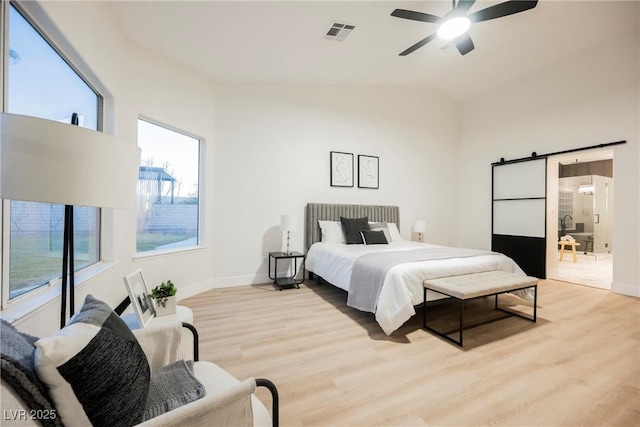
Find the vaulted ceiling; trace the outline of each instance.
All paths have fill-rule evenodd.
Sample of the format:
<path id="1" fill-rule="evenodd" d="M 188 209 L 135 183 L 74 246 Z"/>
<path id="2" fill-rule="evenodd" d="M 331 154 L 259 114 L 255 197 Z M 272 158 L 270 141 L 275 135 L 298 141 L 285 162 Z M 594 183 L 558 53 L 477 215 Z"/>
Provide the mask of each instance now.
<path id="1" fill-rule="evenodd" d="M 394 9 L 401 8 L 442 16 L 452 8 L 451 1 L 121 1 L 110 3 L 126 37 L 215 81 L 435 87 L 458 101 L 464 101 L 507 82 L 515 81 L 578 53 L 592 49 L 607 49 L 610 43 L 621 37 L 638 37 L 639 3 L 635 1 L 565 1 L 541 0 L 535 9 L 498 19 L 473 24 L 469 31 L 476 49 L 462 57 L 454 47 L 437 39 L 404 58 L 397 54 L 438 29 L 436 24 L 411 21 L 390 16 Z M 326 40 L 324 36 L 335 22 L 355 25 L 354 29 L 343 42 Z M 501 2 L 479 0 L 470 8 L 470 13 Z"/>

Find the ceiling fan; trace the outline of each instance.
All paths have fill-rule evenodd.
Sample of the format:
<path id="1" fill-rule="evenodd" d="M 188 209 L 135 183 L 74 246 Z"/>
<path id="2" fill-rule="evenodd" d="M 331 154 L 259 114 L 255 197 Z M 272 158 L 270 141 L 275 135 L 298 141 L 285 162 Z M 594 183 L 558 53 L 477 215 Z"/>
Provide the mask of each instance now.
<path id="1" fill-rule="evenodd" d="M 471 24 L 507 16 L 534 8 L 538 4 L 537 0 L 533 1 L 513 0 L 500 3 L 470 14 L 467 13 L 476 0 L 452 0 L 453 6 L 451 11 L 441 17 L 425 13 L 400 9 L 394 10 L 390 15 L 395 17 L 417 21 L 439 24 L 438 30 L 402 52 L 398 55 L 405 56 L 422 47 L 437 37 L 447 40 L 453 40 L 461 55 L 465 55 L 474 49 L 474 45 L 467 31 Z"/>

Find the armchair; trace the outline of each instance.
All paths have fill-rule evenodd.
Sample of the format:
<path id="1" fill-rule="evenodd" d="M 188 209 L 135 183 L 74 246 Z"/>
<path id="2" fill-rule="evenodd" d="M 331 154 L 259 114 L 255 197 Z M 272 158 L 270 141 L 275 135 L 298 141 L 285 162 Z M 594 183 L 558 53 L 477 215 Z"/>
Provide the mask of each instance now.
<path id="1" fill-rule="evenodd" d="M 181 353 L 181 340 L 184 332 L 193 334 L 193 355 L 195 376 L 206 388 L 207 394 L 202 398 L 140 424 L 140 426 L 171 426 L 175 425 L 204 426 L 217 426 L 242 425 L 241 419 L 249 418 L 245 425 L 278 427 L 279 423 L 279 399 L 276 386 L 270 380 L 259 378 L 251 378 L 240 381 L 214 363 L 199 360 L 198 332 L 192 324 L 176 322 L 171 324 L 134 330 L 134 334 L 147 356 L 152 373 L 158 369 L 185 358 Z M 272 395 L 272 416 L 263 404 L 253 393 L 256 387 L 266 387 Z M 158 342 L 168 343 L 158 347 Z M 246 398 L 249 398 L 249 406 L 248 408 Z"/>
<path id="2" fill-rule="evenodd" d="M 275 386 L 270 380 L 249 378 L 241 382 L 212 362 L 198 361 L 197 331 L 192 325 L 176 322 L 138 330 L 131 332 L 120 318 L 103 303 L 88 295 L 83 308 L 65 328 L 51 337 L 40 339 L 20 332 L 5 320 L 1 322 L 2 369 L 1 402 L 4 426 L 61 425 L 61 421 L 68 427 L 75 425 L 120 425 L 165 426 L 181 425 L 199 426 L 233 425 L 260 426 L 278 425 L 278 394 Z M 194 334 L 193 362 L 184 362 L 182 336 L 187 329 Z M 272 395 L 272 415 L 253 393 L 258 386 L 268 387 Z M 190 381 L 198 385 L 195 400 L 187 401 L 172 389 L 180 387 Z M 192 367 L 187 375 L 187 381 L 176 384 L 175 376 L 163 376 L 175 365 Z M 124 363 L 129 363 L 122 374 L 116 374 L 116 378 L 104 379 L 105 371 L 111 372 Z M 106 406 L 116 407 L 117 416 L 103 415 Z M 142 361 L 140 365 L 134 365 L 124 360 L 130 356 Z M 127 422 L 128 415 L 144 410 L 144 418 L 136 416 Z M 61 384 L 51 377 L 51 370 L 56 375 L 63 374 Z M 145 378 L 141 385 L 133 390 L 134 383 Z M 125 394 L 134 390 L 130 399 Z"/>

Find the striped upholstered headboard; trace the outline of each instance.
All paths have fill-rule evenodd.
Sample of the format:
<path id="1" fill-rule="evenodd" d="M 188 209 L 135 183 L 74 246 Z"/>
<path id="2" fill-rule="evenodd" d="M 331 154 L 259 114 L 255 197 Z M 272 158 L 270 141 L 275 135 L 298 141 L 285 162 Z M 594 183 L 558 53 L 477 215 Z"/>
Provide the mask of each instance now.
<path id="1" fill-rule="evenodd" d="M 365 205 L 332 204 L 314 203 L 308 203 L 306 207 L 305 230 L 305 244 L 307 251 L 312 244 L 321 241 L 321 233 L 318 220 L 340 221 L 340 217 L 353 218 L 368 217 L 369 221 L 378 222 L 393 222 L 397 224 L 399 229 L 399 206 Z"/>

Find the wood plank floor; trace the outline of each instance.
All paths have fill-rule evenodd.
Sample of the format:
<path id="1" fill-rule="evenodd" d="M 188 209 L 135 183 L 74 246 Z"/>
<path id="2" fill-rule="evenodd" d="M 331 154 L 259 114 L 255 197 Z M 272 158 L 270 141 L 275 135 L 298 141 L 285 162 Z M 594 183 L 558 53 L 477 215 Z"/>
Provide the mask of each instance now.
<path id="1" fill-rule="evenodd" d="M 461 349 L 421 329 L 421 315 L 415 316 L 389 337 L 382 332 L 372 314 L 360 312 L 346 306 L 346 293 L 334 287 L 309 281 L 297 289 L 277 291 L 270 284 L 217 289 L 180 301 L 194 310 L 194 323 L 200 332 L 201 358 L 218 364 L 238 378 L 261 377 L 271 379 L 279 388 L 281 426 L 414 426 L 429 425 L 456 426 L 479 425 L 540 426 L 640 426 L 640 300 L 598 289 L 549 280 L 540 282 L 538 294 L 538 323 L 512 317 L 465 331 L 465 348 Z M 493 301 L 479 299 L 472 308 L 489 315 Z M 257 395 L 269 408 L 271 403 L 267 391 L 258 390 Z"/>

